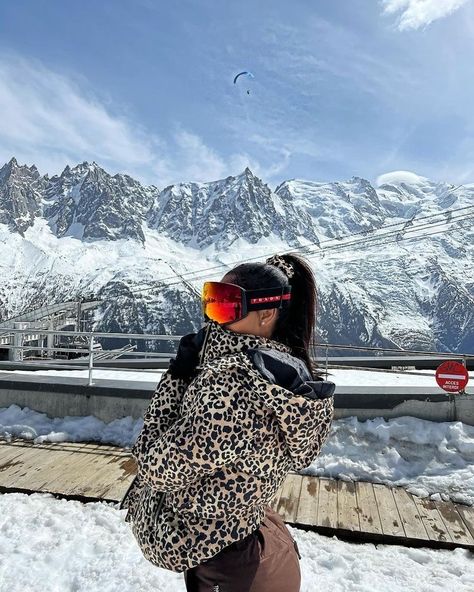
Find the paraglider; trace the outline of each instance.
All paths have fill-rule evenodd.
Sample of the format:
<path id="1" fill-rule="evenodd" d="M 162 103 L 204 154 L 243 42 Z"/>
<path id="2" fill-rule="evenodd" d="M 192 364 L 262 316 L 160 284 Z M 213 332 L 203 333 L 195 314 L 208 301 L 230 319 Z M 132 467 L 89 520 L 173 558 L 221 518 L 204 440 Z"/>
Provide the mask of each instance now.
<path id="1" fill-rule="evenodd" d="M 238 83 L 237 82 L 240 77 L 244 77 L 248 79 L 252 79 L 255 77 L 254 76 L 251 72 L 247 71 L 243 71 L 239 73 L 234 77 L 234 85 Z M 247 88 L 247 94 L 250 95 L 250 92 Z"/>

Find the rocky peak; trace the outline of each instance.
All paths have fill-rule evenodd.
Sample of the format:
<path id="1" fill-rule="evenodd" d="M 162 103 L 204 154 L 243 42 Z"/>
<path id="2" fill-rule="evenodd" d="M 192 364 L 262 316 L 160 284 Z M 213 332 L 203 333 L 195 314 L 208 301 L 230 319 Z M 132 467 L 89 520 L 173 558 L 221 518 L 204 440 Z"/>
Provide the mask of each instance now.
<path id="1" fill-rule="evenodd" d="M 44 214 L 57 236 L 72 235 L 82 239 L 102 239 L 115 240 L 127 238 L 144 241 L 142 223 L 152 204 L 156 188 L 143 187 L 139 182 L 126 175 L 110 175 L 96 163 L 84 162 L 71 169 L 68 165 L 59 177 L 54 177 L 49 181 L 45 194 L 45 205 Z"/>
<path id="2" fill-rule="evenodd" d="M 40 213 L 40 207 L 41 195 L 44 188 L 44 182 L 35 166 L 19 165 L 14 157 L 0 169 L 0 223 L 7 224 L 12 232 L 18 232 L 23 236 L 26 229 L 33 225 L 35 217 Z"/>
<path id="3" fill-rule="evenodd" d="M 295 207 L 291 201 L 282 199 L 270 190 L 268 186 L 247 168 L 242 174 L 217 181 L 203 184 L 189 183 L 169 186 L 161 193 L 155 205 L 149 212 L 148 222 L 151 227 L 182 243 L 199 248 L 213 245 L 216 250 L 228 250 L 233 243 L 240 238 L 252 243 L 257 243 L 261 238 L 274 236 L 286 241 L 291 245 L 301 245 L 305 238 L 313 242 L 318 242 L 310 216 L 305 211 Z"/>

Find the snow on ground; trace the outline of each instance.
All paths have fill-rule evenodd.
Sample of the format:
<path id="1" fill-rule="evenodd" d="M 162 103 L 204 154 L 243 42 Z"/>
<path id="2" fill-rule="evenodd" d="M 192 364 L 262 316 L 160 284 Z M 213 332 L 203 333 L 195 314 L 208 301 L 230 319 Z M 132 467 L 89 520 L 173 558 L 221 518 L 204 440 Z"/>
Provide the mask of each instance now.
<path id="1" fill-rule="evenodd" d="M 137 382 L 150 383 L 150 389 L 154 389 L 158 383 L 162 375 L 163 371 L 154 369 L 148 370 L 106 370 L 94 368 L 92 374 L 92 380 L 101 379 Z M 79 370 L 41 370 L 29 371 L 21 370 L 7 371 L 15 375 L 44 376 L 50 376 L 70 378 L 82 378 L 87 383 L 89 372 L 86 370 L 77 369 Z"/>
<path id="2" fill-rule="evenodd" d="M 449 500 L 474 505 L 474 427 L 460 422 L 433 422 L 412 417 L 405 416 L 388 420 L 381 418 L 370 419 L 363 422 L 354 417 L 345 418 L 334 421 L 331 432 L 317 459 L 304 473 L 350 480 L 359 480 L 404 486 L 412 493 L 421 497 L 431 496 L 435 499 Z"/>
<path id="3" fill-rule="evenodd" d="M 433 371 L 399 372 L 388 372 L 368 370 L 329 369 L 328 380 L 335 382 L 337 386 L 417 386 L 437 387 Z M 93 369 L 93 380 L 110 379 L 128 381 L 149 382 L 152 390 L 159 381 L 162 373 L 158 370 L 113 370 Z M 8 373 L 34 375 L 74 377 L 81 378 L 86 382 L 88 378 L 88 370 L 43 370 L 33 371 L 15 370 Z M 474 372 L 470 372 L 470 383 L 466 392 L 474 392 Z M 440 393 L 444 392 L 439 388 Z"/>
<path id="4" fill-rule="evenodd" d="M 387 386 L 426 387 L 439 388 L 440 393 L 444 392 L 437 384 L 435 378 L 435 372 L 430 370 L 421 370 L 406 372 L 388 372 L 368 370 L 329 369 L 328 379 L 336 384 L 336 389 L 340 386 Z M 474 394 L 474 372 L 469 372 L 470 381 L 465 392 Z"/>
<path id="5" fill-rule="evenodd" d="M 474 427 L 460 422 L 433 422 L 410 417 L 403 417 L 386 420 L 379 418 L 361 421 L 354 417 L 334 420 L 330 434 L 318 458 L 305 473 L 348 480 L 363 480 L 372 482 L 406 486 L 410 492 L 423 497 L 430 495 L 435 499 L 451 499 L 460 503 L 474 504 Z M 142 426 L 142 421 L 129 417 L 115 420 L 107 424 L 93 416 L 81 417 L 50 418 L 45 414 L 13 405 L 8 408 L 0 408 L 0 437 L 8 439 L 15 437 L 30 439 L 36 443 L 70 441 L 95 441 L 129 447 L 133 444 Z"/>
<path id="6" fill-rule="evenodd" d="M 181 592 L 185 590 L 183 575 L 155 567 L 143 558 L 127 523 L 123 520 L 125 513 L 111 504 L 60 500 L 44 494 L 14 494 L 0 495 L 0 592 L 33 592 L 41 589 L 51 592 Z M 301 592 L 329 589 L 333 592 L 374 592 L 444 592 L 449 589 L 458 592 L 471 592 L 474 588 L 473 555 L 468 551 L 460 548 L 452 551 L 369 544 L 354 544 L 289 527 L 298 544 L 302 557 L 301 561 L 302 581 Z"/>
<path id="7" fill-rule="evenodd" d="M 76 416 L 67 416 L 63 418 L 50 418 L 44 413 L 40 413 L 32 410 L 27 407 L 21 408 L 15 404 L 7 408 L 0 408 L 0 436 L 8 440 L 15 437 L 31 440 L 35 443 L 50 442 L 89 442 L 93 441 L 127 447 L 131 447 L 135 441 L 143 424 L 142 419 L 137 420 L 129 416 L 106 423 L 92 415 L 84 417 Z"/>

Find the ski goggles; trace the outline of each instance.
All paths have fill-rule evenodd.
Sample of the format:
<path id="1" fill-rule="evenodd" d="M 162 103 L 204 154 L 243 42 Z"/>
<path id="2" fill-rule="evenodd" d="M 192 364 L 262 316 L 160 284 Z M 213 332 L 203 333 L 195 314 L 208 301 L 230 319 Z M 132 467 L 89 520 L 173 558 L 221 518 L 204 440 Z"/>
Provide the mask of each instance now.
<path id="1" fill-rule="evenodd" d="M 235 322 L 245 317 L 251 311 L 272 308 L 281 308 L 289 304 L 291 297 L 291 286 L 283 287 L 268 288 L 256 290 L 246 290 L 237 285 L 221 282 L 205 282 L 203 286 L 202 297 L 203 312 L 206 318 L 215 321 L 220 324 L 226 324 Z"/>

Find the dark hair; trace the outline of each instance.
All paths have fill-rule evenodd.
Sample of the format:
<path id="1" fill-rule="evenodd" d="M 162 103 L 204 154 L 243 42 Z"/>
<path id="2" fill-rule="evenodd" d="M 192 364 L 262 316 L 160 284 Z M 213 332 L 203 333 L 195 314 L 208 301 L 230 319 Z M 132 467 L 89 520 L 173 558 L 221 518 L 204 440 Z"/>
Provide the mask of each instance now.
<path id="1" fill-rule="evenodd" d="M 292 286 L 290 305 L 279 310 L 278 318 L 271 338 L 289 346 L 295 356 L 303 360 L 311 371 L 315 372 L 310 355 L 310 351 L 315 325 L 317 298 L 317 293 L 314 275 L 310 266 L 305 259 L 295 254 L 291 253 L 280 256 L 283 260 L 291 265 L 295 273 L 290 280 L 283 271 L 276 266 L 263 263 L 243 263 L 226 273 L 225 280 L 236 284 L 245 289 L 252 290 L 264 288 Z"/>

